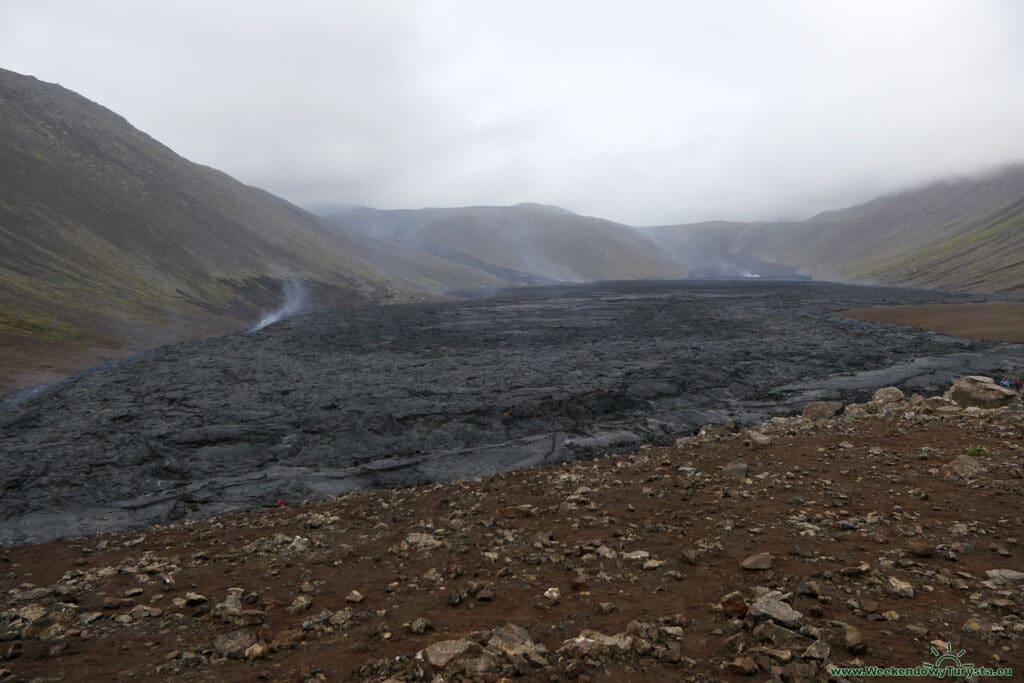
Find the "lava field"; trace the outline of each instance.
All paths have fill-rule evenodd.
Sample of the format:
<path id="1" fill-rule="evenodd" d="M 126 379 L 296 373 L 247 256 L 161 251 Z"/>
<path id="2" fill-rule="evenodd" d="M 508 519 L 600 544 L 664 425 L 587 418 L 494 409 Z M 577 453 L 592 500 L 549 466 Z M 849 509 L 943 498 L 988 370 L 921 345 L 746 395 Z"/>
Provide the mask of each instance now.
<path id="1" fill-rule="evenodd" d="M 876 305 L 971 302 L 983 299 L 968 295 L 805 282 L 723 281 L 668 283 L 611 283 L 518 289 L 456 303 L 377 306 L 335 313 L 301 315 L 260 330 L 166 347 L 93 369 L 57 384 L 0 397 L 0 544 L 33 542 L 258 507 L 341 494 L 356 489 L 472 477 L 525 466 L 627 451 L 642 443 L 668 443 L 705 423 L 731 419 L 746 423 L 796 411 L 816 399 L 862 400 L 876 387 L 892 384 L 909 391 L 939 391 L 961 374 L 1018 372 L 1024 365 L 1024 345 L 982 343 L 905 327 L 840 318 L 833 311 Z"/>

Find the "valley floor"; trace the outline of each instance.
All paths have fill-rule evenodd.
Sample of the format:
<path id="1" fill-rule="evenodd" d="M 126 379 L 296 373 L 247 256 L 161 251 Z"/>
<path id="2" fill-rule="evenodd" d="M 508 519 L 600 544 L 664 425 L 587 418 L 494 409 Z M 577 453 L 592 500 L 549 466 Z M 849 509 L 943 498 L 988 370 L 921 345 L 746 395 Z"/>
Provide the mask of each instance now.
<path id="1" fill-rule="evenodd" d="M 1024 341 L 1024 302 L 1004 302 L 961 304 L 945 304 L 877 307 L 848 310 L 838 313 L 844 317 L 859 320 L 890 323 L 920 328 L 955 336 L 987 341 L 1010 342 L 1019 343 Z"/>
<path id="2" fill-rule="evenodd" d="M 671 446 L 448 483 L 355 492 L 339 498 L 127 532 L 0 550 L 0 680 L 344 681 L 349 680 L 500 680 L 658 681 L 671 680 L 825 680 L 828 667 L 858 665 L 914 667 L 937 659 L 929 647 L 965 650 L 960 661 L 1024 675 L 1024 556 L 1019 541 L 1024 522 L 1024 409 L 1019 402 L 993 411 L 960 408 L 942 400 L 902 400 L 890 390 L 831 419 L 776 418 L 750 433 L 714 427 Z"/>

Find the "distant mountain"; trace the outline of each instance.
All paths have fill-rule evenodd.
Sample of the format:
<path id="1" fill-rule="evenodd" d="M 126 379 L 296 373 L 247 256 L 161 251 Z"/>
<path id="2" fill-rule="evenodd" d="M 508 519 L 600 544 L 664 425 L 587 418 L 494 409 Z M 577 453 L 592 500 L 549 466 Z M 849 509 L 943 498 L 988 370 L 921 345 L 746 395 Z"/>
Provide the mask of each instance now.
<path id="1" fill-rule="evenodd" d="M 535 204 L 520 204 L 506 207 L 429 208 L 416 210 L 382 210 L 354 207 L 324 212 L 325 218 L 339 227 L 357 230 L 368 236 L 462 265 L 505 280 L 509 284 L 526 284 L 555 281 L 573 282 L 656 278 L 677 279 L 687 276 L 687 269 L 675 258 L 669 255 L 648 235 L 632 227 L 597 218 L 581 216 L 561 208 Z"/>
<path id="2" fill-rule="evenodd" d="M 782 223 L 725 223 L 673 226 L 651 229 L 653 236 L 675 253 L 729 262 L 747 260 L 794 268 L 817 278 L 975 291 L 1024 291 L 1024 164 L 974 177 L 939 182 L 883 196 L 859 206 L 822 213 L 805 221 Z"/>

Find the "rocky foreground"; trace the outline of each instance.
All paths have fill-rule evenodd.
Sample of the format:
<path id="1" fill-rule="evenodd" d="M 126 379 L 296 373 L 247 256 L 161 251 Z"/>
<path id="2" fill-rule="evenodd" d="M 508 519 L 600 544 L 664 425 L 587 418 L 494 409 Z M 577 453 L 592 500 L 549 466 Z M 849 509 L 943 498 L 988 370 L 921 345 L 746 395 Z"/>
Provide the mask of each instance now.
<path id="1" fill-rule="evenodd" d="M 667 447 L 450 483 L 354 493 L 324 502 L 283 505 L 238 515 L 0 551 L 0 681 L 113 680 L 279 681 L 636 680 L 842 680 L 835 668 L 861 665 L 915 667 L 952 647 L 963 662 L 1024 676 L 1024 561 L 1018 539 L 1024 523 L 1024 406 L 1015 394 L 985 380 L 966 378 L 943 397 L 905 397 L 897 388 L 881 388 L 867 404 L 813 403 L 798 417 L 773 419 L 752 431 L 712 425 Z"/>

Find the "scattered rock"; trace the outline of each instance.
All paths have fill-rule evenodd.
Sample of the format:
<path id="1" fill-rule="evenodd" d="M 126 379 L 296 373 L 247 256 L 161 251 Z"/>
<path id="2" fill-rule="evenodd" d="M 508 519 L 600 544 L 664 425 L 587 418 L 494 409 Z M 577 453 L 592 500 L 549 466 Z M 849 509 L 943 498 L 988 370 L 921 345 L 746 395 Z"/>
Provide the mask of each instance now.
<path id="1" fill-rule="evenodd" d="M 424 633 L 432 628 L 430 622 L 420 616 L 411 622 L 409 629 L 411 633 L 419 635 Z"/>
<path id="2" fill-rule="evenodd" d="M 741 568 L 748 570 L 766 570 L 771 569 L 773 561 L 772 553 L 766 552 L 761 552 L 746 558 L 741 564 Z"/>
<path id="3" fill-rule="evenodd" d="M 985 471 L 984 467 L 977 458 L 966 454 L 962 454 L 958 456 L 946 466 L 948 470 L 957 476 L 964 479 L 970 479 Z"/>
<path id="4" fill-rule="evenodd" d="M 734 591 L 721 598 L 720 603 L 724 614 L 730 618 L 741 618 L 745 616 L 747 612 L 747 606 L 742 594 L 738 591 Z"/>
<path id="5" fill-rule="evenodd" d="M 744 443 L 749 449 L 754 450 L 764 448 L 772 444 L 772 438 L 764 433 L 754 430 L 748 430 Z"/>
<path id="6" fill-rule="evenodd" d="M 193 592 L 187 592 L 184 599 L 186 606 L 197 606 L 208 602 L 208 598 L 206 596 Z"/>
<path id="7" fill-rule="evenodd" d="M 625 634 L 620 634 L 609 636 L 592 629 L 585 629 L 576 638 L 565 641 L 563 647 L 559 649 L 559 653 L 575 656 L 593 656 L 612 655 L 630 650 L 633 641 L 632 637 Z"/>
<path id="8" fill-rule="evenodd" d="M 844 642 L 845 646 L 850 653 L 855 655 L 864 654 L 867 650 L 867 645 L 860 630 L 854 626 L 848 624 L 844 626 Z"/>
<path id="9" fill-rule="evenodd" d="M 903 581 L 894 576 L 888 577 L 889 591 L 894 597 L 913 598 L 915 594 L 913 586 L 909 582 Z"/>
<path id="10" fill-rule="evenodd" d="M 217 636 L 213 644 L 213 648 L 222 656 L 234 659 L 240 659 L 245 657 L 246 652 L 249 648 L 257 643 L 257 637 L 253 631 L 245 629 L 240 629 Z"/>
<path id="11" fill-rule="evenodd" d="M 423 650 L 423 654 L 429 663 L 436 667 L 443 668 L 455 659 L 468 654 L 479 654 L 482 650 L 481 646 L 469 640 L 457 639 L 436 642 L 429 645 Z"/>
<path id="12" fill-rule="evenodd" d="M 504 517 L 511 519 L 523 518 L 530 517 L 535 515 L 535 508 L 531 505 L 525 504 L 523 505 L 511 506 L 503 508 L 501 512 Z"/>
<path id="13" fill-rule="evenodd" d="M 985 571 L 989 582 L 997 586 L 1024 582 L 1024 572 L 1010 569 L 994 569 Z"/>
<path id="14" fill-rule="evenodd" d="M 781 600 L 781 594 L 776 591 L 773 591 L 752 603 L 748 609 L 748 615 L 758 622 L 769 620 L 791 629 L 799 628 L 804 622 L 804 615 Z"/>
<path id="15" fill-rule="evenodd" d="M 748 473 L 748 466 L 746 462 L 742 461 L 734 461 L 729 463 L 721 468 L 722 473 L 726 478 L 741 480 L 746 478 Z"/>
<path id="16" fill-rule="evenodd" d="M 933 557 L 936 553 L 936 548 L 934 544 L 929 543 L 922 541 L 913 541 L 908 544 L 908 552 L 915 557 L 925 558 Z"/>
<path id="17" fill-rule="evenodd" d="M 802 417 L 809 420 L 821 420 L 830 418 L 835 416 L 842 412 L 844 405 L 838 401 L 816 401 L 808 404 L 804 409 L 802 413 Z"/>

